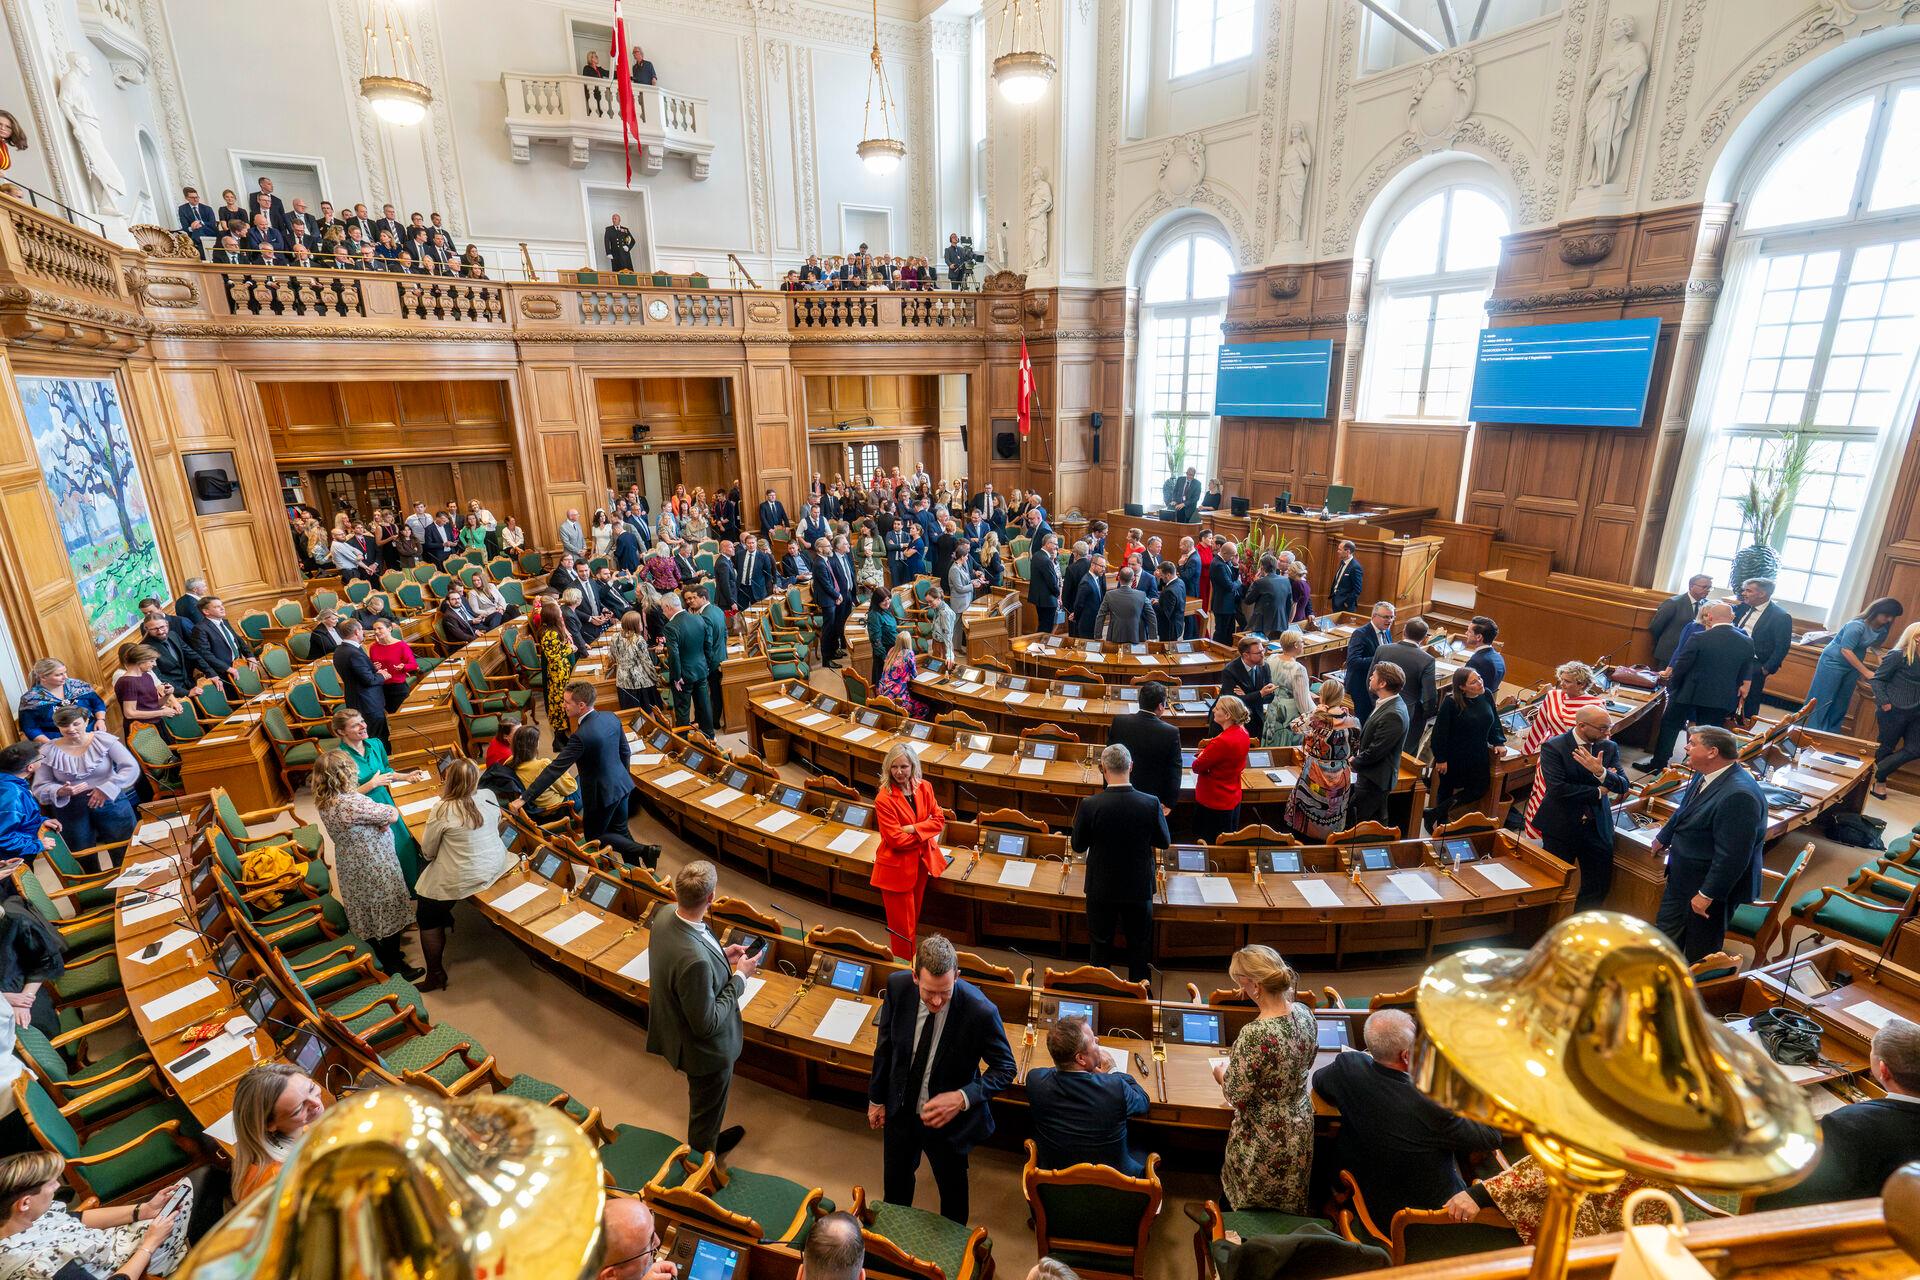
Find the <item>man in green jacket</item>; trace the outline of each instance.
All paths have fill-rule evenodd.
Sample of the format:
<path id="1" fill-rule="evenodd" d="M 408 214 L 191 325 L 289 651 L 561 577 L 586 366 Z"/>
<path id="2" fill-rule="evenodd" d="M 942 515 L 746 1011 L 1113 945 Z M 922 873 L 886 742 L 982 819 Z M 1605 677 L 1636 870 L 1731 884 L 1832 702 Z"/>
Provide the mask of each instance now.
<path id="1" fill-rule="evenodd" d="M 707 687 L 711 713 L 717 727 L 725 721 L 722 667 L 727 658 L 727 625 L 725 613 L 712 601 L 712 586 L 705 582 L 684 589 L 688 611 L 701 619 L 706 628 L 706 653 L 708 669 Z"/>
<path id="2" fill-rule="evenodd" d="M 689 1093 L 688 1144 L 698 1156 L 710 1151 L 723 1156 L 745 1135 L 741 1126 L 723 1127 L 733 1066 L 742 1046 L 740 1000 L 757 973 L 759 958 L 738 943 L 722 947 L 705 921 L 717 889 L 717 871 L 711 862 L 693 861 L 676 874 L 673 883 L 675 902 L 658 907 L 649 922 L 651 1005 L 647 1036 L 647 1051 L 663 1056 L 671 1067 L 687 1077 Z"/>
<path id="3" fill-rule="evenodd" d="M 675 721 L 683 725 L 693 721 L 710 737 L 716 731 L 709 691 L 708 630 L 703 619 L 683 609 L 680 595 L 669 591 L 660 597 L 666 620 L 665 644 L 672 681 Z"/>

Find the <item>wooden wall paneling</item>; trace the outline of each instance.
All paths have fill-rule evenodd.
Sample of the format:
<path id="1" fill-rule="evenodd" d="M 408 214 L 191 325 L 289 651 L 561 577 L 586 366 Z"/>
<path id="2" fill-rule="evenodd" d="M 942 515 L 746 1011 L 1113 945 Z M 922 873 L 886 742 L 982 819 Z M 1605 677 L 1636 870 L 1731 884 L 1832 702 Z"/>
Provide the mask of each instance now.
<path id="1" fill-rule="evenodd" d="M 1375 423 L 1354 422 L 1346 430 L 1346 455 L 1341 470 L 1341 482 L 1353 486 L 1356 496 L 1370 502 L 1433 508 L 1443 516 L 1451 516 L 1458 500 L 1468 435 L 1467 427 L 1449 424 Z"/>
<path id="2" fill-rule="evenodd" d="M 447 384 L 439 381 L 427 382 L 402 381 L 393 384 L 399 422 L 407 435 L 411 435 L 421 428 L 450 426 L 453 421 L 453 411 Z"/>
<path id="3" fill-rule="evenodd" d="M 397 470 L 402 499 L 410 512 L 412 502 L 425 502 L 430 511 L 438 510 L 457 497 L 452 470 L 444 464 L 415 464 L 402 464 Z"/>
<path id="4" fill-rule="evenodd" d="M 545 354 L 557 363 L 522 362 L 519 370 L 520 411 L 524 429 L 516 434 L 518 457 L 531 500 L 522 519 L 533 545 L 548 548 L 558 546 L 558 527 L 569 509 L 580 510 L 584 522 L 599 503 L 604 486 L 599 461 L 598 419 L 589 408 L 582 374 L 564 347 L 557 346 Z"/>
<path id="5" fill-rule="evenodd" d="M 790 513 L 803 509 L 799 498 L 806 485 L 807 435 L 798 375 L 791 369 L 790 350 L 769 344 L 755 344 L 746 367 L 737 442 L 741 473 L 758 479 L 751 494 L 743 490 L 743 503 L 755 509 L 768 488 L 775 489 Z"/>

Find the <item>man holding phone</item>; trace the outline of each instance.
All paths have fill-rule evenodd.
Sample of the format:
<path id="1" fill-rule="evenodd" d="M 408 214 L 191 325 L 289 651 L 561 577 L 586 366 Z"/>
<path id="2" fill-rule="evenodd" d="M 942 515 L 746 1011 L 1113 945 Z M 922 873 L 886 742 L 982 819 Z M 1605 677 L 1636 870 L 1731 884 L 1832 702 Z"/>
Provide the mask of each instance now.
<path id="1" fill-rule="evenodd" d="M 652 996 L 646 1047 L 687 1077 L 689 1096 L 688 1144 L 697 1155 L 711 1151 L 722 1157 L 740 1143 L 745 1131 L 740 1125 L 722 1129 L 734 1063 L 742 1045 L 741 1002 L 760 965 L 765 942 L 752 949 L 737 943 L 723 947 L 705 923 L 717 889 L 717 868 L 702 859 L 688 864 L 674 877 L 675 904 L 658 907 L 651 920 L 649 978 Z"/>

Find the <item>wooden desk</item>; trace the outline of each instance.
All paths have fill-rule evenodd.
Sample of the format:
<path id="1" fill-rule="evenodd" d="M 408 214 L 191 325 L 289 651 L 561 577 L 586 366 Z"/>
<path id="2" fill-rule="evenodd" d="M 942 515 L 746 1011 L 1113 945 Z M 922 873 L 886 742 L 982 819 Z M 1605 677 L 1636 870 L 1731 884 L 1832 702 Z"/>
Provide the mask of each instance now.
<path id="1" fill-rule="evenodd" d="M 1084 684 L 1033 677 L 1010 677 L 963 663 L 951 668 L 941 660 L 928 659 L 913 682 L 914 693 L 938 707 L 958 710 L 985 724 L 991 731 L 1015 735 L 1042 724 L 1051 724 L 1077 734 L 1085 741 L 1104 742 L 1115 718 L 1139 709 L 1136 687 Z M 1195 746 L 1211 724 L 1209 708 L 1218 695 L 1217 684 L 1183 685 L 1172 690 L 1165 719 L 1181 731 L 1183 741 Z"/>

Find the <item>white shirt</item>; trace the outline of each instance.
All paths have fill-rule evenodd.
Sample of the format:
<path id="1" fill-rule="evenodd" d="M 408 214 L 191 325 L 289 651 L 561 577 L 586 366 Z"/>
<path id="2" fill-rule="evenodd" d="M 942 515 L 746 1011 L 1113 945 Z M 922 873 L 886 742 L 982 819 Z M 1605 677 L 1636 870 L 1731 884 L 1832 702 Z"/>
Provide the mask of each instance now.
<path id="1" fill-rule="evenodd" d="M 912 1043 L 917 1049 L 928 1016 L 934 1017 L 934 1029 L 925 1071 L 917 1085 L 917 1108 L 924 1107 L 929 1098 L 928 1082 L 933 1064 L 937 1057 L 939 1044 L 951 1003 L 936 1013 L 932 1012 L 923 1000 L 918 1003 Z"/>
<path id="2" fill-rule="evenodd" d="M 1714 784 L 1733 767 L 1732 761 L 1718 769 L 1708 772 L 1699 774 L 1700 784 L 1694 795 L 1696 799 L 1704 795 L 1710 787 Z"/>

